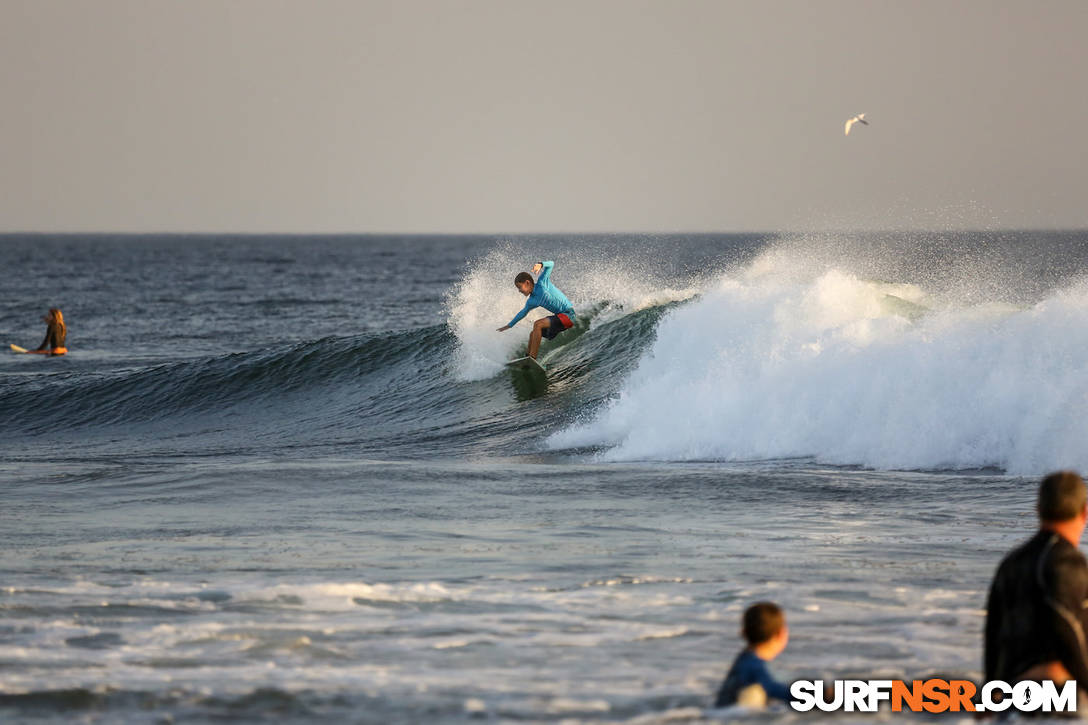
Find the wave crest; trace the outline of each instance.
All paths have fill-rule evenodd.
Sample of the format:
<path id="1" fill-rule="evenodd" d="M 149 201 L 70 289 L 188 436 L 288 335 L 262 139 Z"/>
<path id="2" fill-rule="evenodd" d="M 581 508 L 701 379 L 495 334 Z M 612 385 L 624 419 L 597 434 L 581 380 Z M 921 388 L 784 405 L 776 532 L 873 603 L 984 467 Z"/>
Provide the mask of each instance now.
<path id="1" fill-rule="evenodd" d="M 655 341 L 613 399 L 589 421 L 573 425 L 547 439 L 551 449 L 603 447 L 602 460 L 751 460 L 809 456 L 823 462 L 891 469 L 957 469 L 998 467 L 1015 474 L 1036 473 L 1059 467 L 1088 467 L 1088 454 L 1083 447 L 1088 425 L 1077 412 L 1088 398 L 1088 383 L 1082 351 L 1088 343 L 1088 282 L 1075 283 L 1028 307 L 1001 304 L 955 305 L 931 301 L 920 287 L 868 281 L 837 269 L 800 274 L 796 267 L 780 274 L 763 262 L 718 280 L 699 300 L 668 312 L 659 323 Z"/>

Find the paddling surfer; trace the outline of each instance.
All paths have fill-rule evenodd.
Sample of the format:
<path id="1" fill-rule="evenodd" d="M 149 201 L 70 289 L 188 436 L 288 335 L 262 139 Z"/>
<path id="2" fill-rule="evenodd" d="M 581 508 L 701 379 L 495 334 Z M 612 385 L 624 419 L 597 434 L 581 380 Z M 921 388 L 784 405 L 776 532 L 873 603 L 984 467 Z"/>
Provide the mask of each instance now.
<path id="1" fill-rule="evenodd" d="M 572 304 L 566 297 L 550 280 L 550 274 L 554 266 L 554 261 L 544 261 L 533 265 L 532 274 L 540 274 L 535 282 L 529 273 L 521 272 L 515 277 L 515 285 L 520 292 L 528 298 L 522 310 L 506 325 L 497 330 L 502 332 L 516 325 L 530 310 L 541 306 L 553 314 L 536 321 L 530 334 L 528 356 L 536 359 L 542 337 L 550 340 L 562 332 L 572 327 L 575 314 Z"/>

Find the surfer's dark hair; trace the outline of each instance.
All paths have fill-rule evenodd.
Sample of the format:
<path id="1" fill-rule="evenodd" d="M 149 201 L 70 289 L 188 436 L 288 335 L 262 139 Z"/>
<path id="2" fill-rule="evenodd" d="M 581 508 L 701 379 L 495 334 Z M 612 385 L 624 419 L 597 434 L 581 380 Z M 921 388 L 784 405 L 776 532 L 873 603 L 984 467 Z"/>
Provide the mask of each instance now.
<path id="1" fill-rule="evenodd" d="M 1066 521 L 1077 517 L 1084 509 L 1087 494 L 1084 480 L 1076 473 L 1071 471 L 1059 471 L 1047 475 L 1041 482 L 1038 495 L 1037 508 L 1040 520 L 1054 522 Z"/>
<path id="2" fill-rule="evenodd" d="M 750 606 L 744 613 L 742 623 L 742 632 L 745 639 L 750 646 L 754 646 L 764 643 L 776 636 L 783 628 L 785 624 L 784 614 L 779 606 L 771 602 L 759 602 Z"/>
<path id="3" fill-rule="evenodd" d="M 519 285 L 525 282 L 532 282 L 533 280 L 532 276 L 526 272 L 521 272 L 516 276 L 514 281 L 515 285 Z"/>

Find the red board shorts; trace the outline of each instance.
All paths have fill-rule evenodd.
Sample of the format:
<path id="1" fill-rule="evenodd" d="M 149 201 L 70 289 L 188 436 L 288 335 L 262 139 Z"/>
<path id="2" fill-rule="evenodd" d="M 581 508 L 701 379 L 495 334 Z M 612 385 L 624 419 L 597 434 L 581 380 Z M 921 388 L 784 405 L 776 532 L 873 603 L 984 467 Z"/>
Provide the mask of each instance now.
<path id="1" fill-rule="evenodd" d="M 550 340 L 565 330 L 573 327 L 573 322 L 567 314 L 563 313 L 559 313 L 546 318 L 550 324 L 542 330 L 543 337 Z"/>

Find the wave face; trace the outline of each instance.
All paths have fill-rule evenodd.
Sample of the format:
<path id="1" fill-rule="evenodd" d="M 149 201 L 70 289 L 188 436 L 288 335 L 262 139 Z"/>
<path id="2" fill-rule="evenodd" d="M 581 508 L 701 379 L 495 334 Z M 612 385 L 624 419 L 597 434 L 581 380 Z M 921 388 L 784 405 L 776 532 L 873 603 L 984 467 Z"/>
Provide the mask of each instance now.
<path id="1" fill-rule="evenodd" d="M 1082 352 L 1088 339 L 1088 257 L 1082 234 L 1017 235 L 753 237 L 518 238 L 511 240 L 429 240 L 413 252 L 400 239 L 374 250 L 345 241 L 315 250 L 307 245 L 198 247 L 180 264 L 159 247 L 107 246 L 82 261 L 91 271 L 71 283 L 83 306 L 68 306 L 73 354 L 58 361 L 13 355 L 0 362 L 0 434 L 10 458 L 29 455 L 44 440 L 77 454 L 323 456 L 336 451 L 385 459 L 539 455 L 604 460 L 759 460 L 798 457 L 885 469 L 996 469 L 1029 475 L 1057 467 L 1087 467 L 1086 424 L 1076 415 L 1088 393 Z M 509 332 L 496 332 L 525 302 L 511 282 L 516 273 L 547 257 L 557 260 L 553 278 L 578 309 L 576 328 L 542 345 L 546 382 L 507 372 L 502 363 L 523 353 L 534 314 Z M 131 358 L 114 349 L 111 327 L 86 318 L 121 320 L 129 304 L 97 281 L 112 273 L 144 298 L 140 330 L 170 329 L 171 335 L 138 334 Z M 194 306 L 217 250 L 234 255 L 239 304 Z M 246 330 L 235 351 L 223 348 L 222 330 Z M 441 283 L 422 283 L 432 266 L 451 270 Z M 32 317 L 33 308 L 0 315 L 3 325 Z M 295 275 L 272 289 L 259 280 L 268 275 Z M 139 275 L 123 266 L 128 258 L 139 259 Z M 368 270 L 361 293 L 355 268 Z"/>
<path id="2" fill-rule="evenodd" d="M 832 265 L 817 264 L 789 244 L 715 280 L 696 301 L 668 312 L 659 322 L 655 340 L 612 400 L 593 416 L 548 437 L 553 449 L 598 447 L 601 460 L 742 460 L 811 457 L 824 462 L 889 469 L 950 469 L 999 468 L 1018 475 L 1064 467 L 1088 468 L 1088 423 L 1078 413 L 1088 399 L 1088 372 L 1082 351 L 1088 342 L 1088 281 L 1072 278 L 1033 301 L 1011 302 L 1017 291 L 1001 286 L 1002 294 L 984 300 L 978 289 L 994 285 L 989 277 L 970 287 L 936 279 L 931 293 L 922 282 L 876 282 Z"/>
<path id="3" fill-rule="evenodd" d="M 350 384 L 350 398 L 358 403 L 366 399 L 377 387 L 411 367 L 444 331 L 438 327 L 406 332 L 366 334 L 350 338 L 332 338 L 254 352 L 232 353 L 120 371 L 52 377 L 16 389 L 5 397 L 5 404 L 16 410 L 26 411 L 17 418 L 19 429 L 45 431 L 62 428 L 157 422 L 206 412 L 229 410 L 245 404 L 258 407 L 269 401 L 281 406 L 292 404 L 301 394 L 304 406 L 311 406 L 322 393 L 340 384 Z"/>

